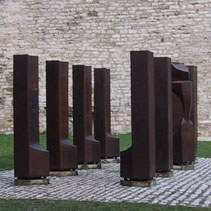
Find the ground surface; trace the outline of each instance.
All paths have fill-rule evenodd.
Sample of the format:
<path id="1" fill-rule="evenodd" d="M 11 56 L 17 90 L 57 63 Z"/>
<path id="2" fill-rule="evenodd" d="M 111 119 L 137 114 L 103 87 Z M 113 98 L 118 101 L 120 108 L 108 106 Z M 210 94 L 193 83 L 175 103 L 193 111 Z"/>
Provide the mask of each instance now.
<path id="1" fill-rule="evenodd" d="M 143 202 L 155 204 L 182 205 L 196 207 L 211 207 L 211 158 L 199 158 L 197 164 L 195 164 L 195 170 L 184 171 L 174 170 L 174 176 L 171 178 L 156 178 L 157 184 L 156 186 L 150 188 L 130 187 L 125 187 L 120 185 L 119 168 L 119 164 L 103 164 L 101 170 L 79 170 L 79 176 L 59 178 L 57 177 L 51 177 L 50 180 L 51 184 L 38 186 L 14 186 L 14 174 L 13 170 L 5 171 L 0 172 L 0 199 L 42 199 L 77 200 L 86 200 L 104 202 L 132 202 L 141 203 Z"/>
<path id="2" fill-rule="evenodd" d="M 13 162 L 14 156 L 14 150 L 13 139 L 13 135 L 6 135 L 0 134 L 0 171 L 5 170 L 9 170 L 14 168 L 14 160 Z M 198 144 L 198 155 L 196 156 L 200 157 L 211 158 L 211 142 L 199 141 Z M 131 146 L 131 134 L 129 133 L 127 134 L 118 135 L 118 136 L 120 139 L 120 149 L 121 151 L 125 150 Z M 40 141 L 42 146 L 46 149 L 46 136 L 45 134 L 41 134 L 40 137 Z M 72 143 L 72 139 L 70 135 L 70 140 Z"/>

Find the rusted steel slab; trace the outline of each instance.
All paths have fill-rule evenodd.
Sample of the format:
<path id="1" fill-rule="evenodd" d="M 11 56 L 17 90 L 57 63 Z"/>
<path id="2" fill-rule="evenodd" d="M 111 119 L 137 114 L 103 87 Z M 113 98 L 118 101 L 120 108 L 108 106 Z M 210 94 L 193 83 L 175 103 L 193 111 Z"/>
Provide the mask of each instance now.
<path id="1" fill-rule="evenodd" d="M 190 79 L 192 82 L 192 95 L 193 101 L 192 105 L 191 116 L 190 118 L 193 123 L 194 127 L 194 140 L 195 150 L 194 155 L 195 153 L 195 159 L 197 155 L 197 147 L 198 129 L 197 114 L 198 116 L 197 111 L 197 67 L 195 66 L 187 66 L 189 69 Z"/>
<path id="2" fill-rule="evenodd" d="M 172 83 L 173 97 L 173 161 L 174 165 L 181 165 L 194 161 L 195 157 L 194 132 L 194 127 L 192 122 L 190 118 L 191 113 L 192 99 L 192 82 L 190 81 L 175 81 Z"/>
<path id="3" fill-rule="evenodd" d="M 101 149 L 100 142 L 96 140 L 92 137 L 92 123 L 91 100 L 91 67 L 82 65 L 74 65 L 73 68 L 73 143 L 78 146 L 78 160 L 79 164 L 89 164 L 96 163 L 100 162 L 101 154 Z"/>
<path id="4" fill-rule="evenodd" d="M 120 148 L 119 147 L 119 138 L 118 138 L 111 134 L 111 121 L 110 106 L 111 108 L 110 99 L 110 71 L 109 69 L 101 68 L 96 68 L 94 71 L 94 123 L 95 139 L 101 142 L 101 158 L 109 158 L 118 157 Z"/>
<path id="5" fill-rule="evenodd" d="M 155 121 L 154 88 L 154 64 L 153 53 L 148 51 L 132 51 L 130 55 L 131 57 L 131 98 L 132 120 L 132 146 L 128 149 L 122 152 L 121 151 L 120 171 L 120 175 L 126 180 L 151 180 L 155 175 Z"/>
<path id="6" fill-rule="evenodd" d="M 34 56 L 24 55 L 15 55 L 14 58 L 14 111 L 14 161 L 15 177 L 18 177 L 18 179 L 31 179 L 47 177 L 49 174 L 49 152 L 41 147 L 39 143 L 39 112 L 38 97 L 39 93 L 38 88 L 38 57 Z"/>
<path id="7" fill-rule="evenodd" d="M 156 128 L 155 132 L 156 138 L 155 137 L 156 143 L 156 172 L 170 172 L 173 167 L 173 135 L 172 102 L 172 90 L 171 67 L 171 60 L 172 59 L 168 58 L 159 57 L 154 59 L 155 77 L 155 116 Z"/>
<path id="8" fill-rule="evenodd" d="M 50 153 L 50 171 L 60 171 L 73 170 L 77 168 L 78 163 L 77 150 L 77 146 L 71 144 L 67 137 L 69 137 L 68 130 L 69 132 L 68 123 L 68 62 L 52 61 L 46 61 L 46 80 L 47 102 L 46 100 L 47 106 L 47 148 Z"/>

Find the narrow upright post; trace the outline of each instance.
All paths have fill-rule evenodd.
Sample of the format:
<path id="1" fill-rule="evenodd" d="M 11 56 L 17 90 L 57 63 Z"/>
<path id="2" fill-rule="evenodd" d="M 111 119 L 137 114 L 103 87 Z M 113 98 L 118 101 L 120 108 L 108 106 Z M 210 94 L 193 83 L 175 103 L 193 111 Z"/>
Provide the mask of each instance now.
<path id="1" fill-rule="evenodd" d="M 183 170 L 194 169 L 194 167 L 192 164 L 195 158 L 194 128 L 193 123 L 191 120 L 192 100 L 193 100 L 192 93 L 192 83 L 190 80 L 190 74 L 188 68 L 184 64 L 180 63 L 172 63 L 171 67 L 172 75 L 172 91 L 173 113 L 173 160 L 174 168 Z"/>
<path id="2" fill-rule="evenodd" d="M 155 133 L 156 139 L 155 137 L 156 143 L 156 175 L 166 177 L 171 176 L 171 170 L 173 167 L 173 135 L 172 112 L 172 91 L 171 68 L 171 58 L 164 58 L 160 57 L 154 59 L 155 75 L 155 118 L 156 126 Z"/>
<path id="3" fill-rule="evenodd" d="M 95 139 L 101 142 L 101 158 L 105 159 L 112 158 L 117 158 L 119 155 L 119 138 L 116 137 L 111 134 L 111 129 L 110 98 L 110 71 L 109 69 L 101 68 L 96 68 L 94 72 L 94 127 Z"/>
<path id="4" fill-rule="evenodd" d="M 154 93 L 154 66 L 153 53 L 148 51 L 132 51 L 130 55 L 131 57 L 131 98 L 132 120 L 132 146 L 128 149 L 122 152 L 121 151 L 120 171 L 120 175 L 125 179 L 121 181 L 121 185 L 130 185 L 147 186 L 151 186 L 154 182 L 153 178 L 155 175 L 155 116 Z"/>
<path id="5" fill-rule="evenodd" d="M 47 109 L 47 148 L 50 153 L 50 169 L 52 175 L 74 175 L 78 174 L 74 170 L 76 169 L 78 164 L 77 151 L 77 147 L 71 144 L 68 139 L 69 134 L 68 133 L 69 129 L 68 128 L 68 62 L 52 61 L 46 61 L 46 85 Z M 56 172 L 58 171 L 64 171 L 62 172 Z"/>
<path id="6" fill-rule="evenodd" d="M 15 180 L 15 184 L 19 185 L 36 184 L 46 184 L 49 182 L 48 179 L 44 179 L 49 175 L 49 154 L 47 150 L 43 149 L 39 143 L 39 115 L 38 94 L 39 96 L 38 87 L 38 57 L 34 56 L 24 55 L 15 55 L 14 58 L 14 161 L 15 177 L 19 178 Z"/>
<path id="7" fill-rule="evenodd" d="M 89 168 L 88 164 L 98 164 L 100 162 L 101 154 L 100 146 L 100 142 L 96 140 L 92 137 L 92 124 L 91 101 L 91 67 L 87 66 L 79 65 L 74 65 L 73 68 L 73 143 L 78 146 L 78 160 L 79 164 L 83 164 L 82 168 Z M 101 166 L 97 165 L 96 168 L 101 168 Z"/>
<path id="8" fill-rule="evenodd" d="M 195 146 L 194 145 L 195 150 L 194 155 L 195 153 L 195 158 L 196 160 L 197 152 L 197 137 L 198 129 L 197 131 L 198 126 L 197 119 L 197 67 L 195 66 L 188 66 L 190 75 L 190 79 L 192 82 L 192 94 L 193 100 L 191 114 L 191 118 L 190 118 L 193 123 L 194 127 L 194 144 Z"/>

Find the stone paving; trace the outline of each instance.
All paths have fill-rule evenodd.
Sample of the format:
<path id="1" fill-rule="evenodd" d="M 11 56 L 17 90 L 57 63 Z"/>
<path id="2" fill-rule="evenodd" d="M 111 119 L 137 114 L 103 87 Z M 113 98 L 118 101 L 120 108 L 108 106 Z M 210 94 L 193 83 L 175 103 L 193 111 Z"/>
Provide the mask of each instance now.
<path id="1" fill-rule="evenodd" d="M 50 185 L 18 186 L 14 186 L 13 170 L 0 172 L 0 198 L 5 199 L 49 199 L 72 200 L 87 200 L 105 202 L 131 202 L 140 203 L 140 202 L 156 204 L 181 205 L 196 207 L 211 207 L 211 159 L 207 158 L 199 158 L 194 170 L 183 171 L 174 169 L 172 178 L 156 178 L 157 185 L 149 188 L 133 187 L 120 186 L 119 168 L 119 164 L 103 164 L 101 170 L 79 170 L 79 176 L 69 176 L 61 178 L 55 177 L 50 177 Z"/>

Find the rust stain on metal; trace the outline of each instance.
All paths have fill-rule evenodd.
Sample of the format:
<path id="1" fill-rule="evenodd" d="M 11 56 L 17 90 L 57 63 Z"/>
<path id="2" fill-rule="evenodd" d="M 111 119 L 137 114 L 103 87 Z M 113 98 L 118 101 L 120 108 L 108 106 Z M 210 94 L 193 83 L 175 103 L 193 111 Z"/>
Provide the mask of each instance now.
<path id="1" fill-rule="evenodd" d="M 110 71 L 109 69 L 101 68 L 96 68 L 94 71 L 94 129 L 95 139 L 101 142 L 101 158 L 109 158 L 118 157 L 119 155 L 120 148 L 119 147 L 119 138 L 118 138 L 111 134 L 111 115 L 110 106 L 111 108 L 110 101 Z"/>
<path id="2" fill-rule="evenodd" d="M 82 65 L 74 65 L 73 68 L 73 143 L 78 146 L 78 160 L 79 164 L 87 164 L 96 163 L 100 162 L 101 154 L 101 149 L 100 142 L 92 137 L 92 128 L 91 95 L 91 67 Z"/>
<path id="3" fill-rule="evenodd" d="M 39 93 L 38 88 L 38 57 L 34 56 L 24 55 L 15 55 L 14 58 L 14 161 L 15 177 L 18 177 L 20 179 L 29 179 L 45 177 L 49 175 L 49 152 L 41 147 L 39 143 L 39 112 L 38 97 Z"/>
<path id="4" fill-rule="evenodd" d="M 47 102 L 46 100 L 47 106 L 47 148 L 50 153 L 50 170 L 55 171 L 60 171 L 65 170 L 76 169 L 78 162 L 77 151 L 77 147 L 69 142 L 68 137 L 69 136 L 68 131 L 69 131 L 68 126 L 68 66 L 68 62 L 52 61 L 46 61 L 46 92 Z"/>

